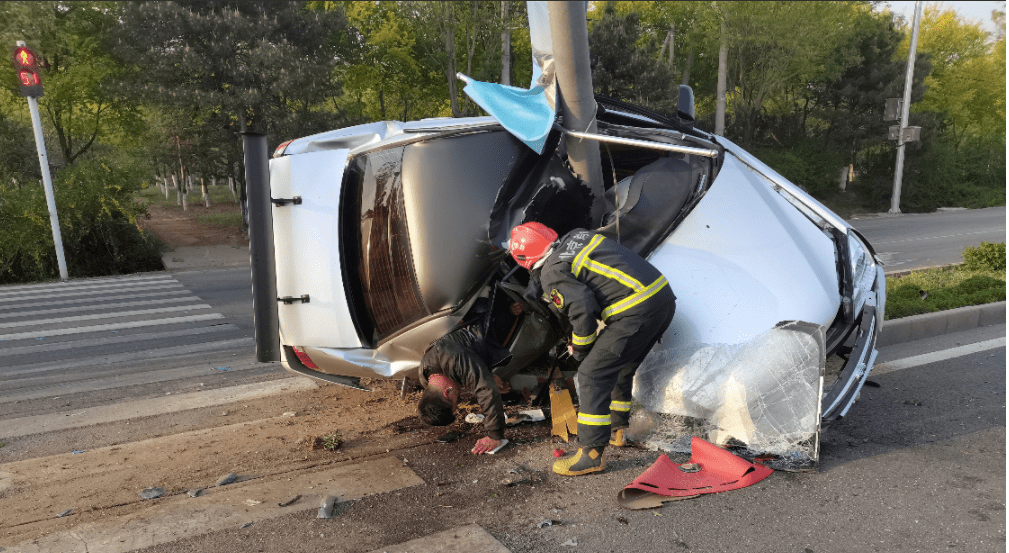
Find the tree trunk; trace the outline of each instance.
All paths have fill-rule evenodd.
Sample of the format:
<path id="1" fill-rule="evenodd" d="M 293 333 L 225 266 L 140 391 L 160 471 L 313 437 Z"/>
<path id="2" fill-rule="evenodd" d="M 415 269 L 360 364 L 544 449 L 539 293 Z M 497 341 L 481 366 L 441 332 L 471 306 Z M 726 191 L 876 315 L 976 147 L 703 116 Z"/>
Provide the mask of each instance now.
<path id="1" fill-rule="evenodd" d="M 723 19 L 721 26 L 721 43 L 719 51 L 717 83 L 716 100 L 715 136 L 724 136 L 725 122 L 726 96 L 727 58 L 728 45 L 726 24 Z M 687 75 L 689 68 L 684 71 Z"/>
<path id="2" fill-rule="evenodd" d="M 201 192 L 202 192 L 206 207 L 209 208 L 211 207 L 211 203 L 210 198 L 205 180 L 201 177 Z"/>
<path id="3" fill-rule="evenodd" d="M 691 42 L 681 80 L 681 84 L 689 86 L 689 81 L 691 73 L 692 66 L 694 62 L 695 52 L 695 48 L 693 43 Z"/>
<path id="4" fill-rule="evenodd" d="M 509 11 L 508 0 L 502 0 L 501 4 L 502 16 L 502 31 L 501 35 L 502 45 L 502 52 L 501 61 L 502 65 L 501 76 L 501 84 L 511 86 L 511 53 L 509 17 Z"/>
<path id="5" fill-rule="evenodd" d="M 177 206 L 182 206 L 182 188 L 179 181 L 174 173 L 172 175 L 172 180 L 177 193 Z"/>
<path id="6" fill-rule="evenodd" d="M 454 20 L 453 2 L 444 2 L 446 8 L 444 24 L 445 26 L 445 50 L 447 58 L 447 62 L 445 67 L 448 84 L 450 103 L 453 117 L 460 117 L 456 76 L 455 53 Z"/>

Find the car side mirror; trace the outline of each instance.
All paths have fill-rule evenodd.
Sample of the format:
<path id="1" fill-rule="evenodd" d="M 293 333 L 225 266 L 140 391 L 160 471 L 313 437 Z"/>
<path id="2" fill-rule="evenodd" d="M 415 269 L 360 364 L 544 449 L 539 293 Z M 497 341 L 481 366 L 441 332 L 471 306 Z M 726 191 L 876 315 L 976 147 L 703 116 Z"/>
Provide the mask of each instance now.
<path id="1" fill-rule="evenodd" d="M 691 120 L 695 119 L 695 110 L 694 95 L 691 87 L 687 85 L 679 85 L 677 108 L 681 115 L 687 115 Z"/>

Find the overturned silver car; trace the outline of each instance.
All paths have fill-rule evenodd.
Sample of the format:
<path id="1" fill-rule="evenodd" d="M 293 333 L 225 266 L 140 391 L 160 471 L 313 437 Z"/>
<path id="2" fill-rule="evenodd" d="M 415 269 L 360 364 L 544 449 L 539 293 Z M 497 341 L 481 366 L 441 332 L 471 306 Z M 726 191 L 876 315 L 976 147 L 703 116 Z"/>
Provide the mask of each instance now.
<path id="1" fill-rule="evenodd" d="M 678 299 L 673 323 L 638 372 L 635 383 L 638 430 L 650 440 L 675 449 L 676 432 L 783 456 L 802 449 L 815 461 L 820 423 L 846 415 L 871 369 L 885 301 L 884 273 L 869 243 L 837 215 L 732 142 L 695 129 L 689 122 L 600 97 L 598 119 L 607 211 L 602 232 L 643 255 L 667 277 Z M 297 139 L 278 147 L 270 164 L 282 357 L 288 370 L 325 381 L 362 388 L 360 379 L 412 377 L 427 346 L 459 323 L 479 297 L 491 300 L 491 335 L 514 354 L 511 363 L 495 371 L 507 379 L 533 364 L 563 339 L 559 324 L 545 304 L 531 303 L 517 316 L 509 307 L 522 299 L 528 273 L 516 270 L 505 246 L 512 226 L 538 220 L 562 233 L 590 225 L 591 196 L 568 166 L 560 128 L 551 133 L 541 155 L 526 147 L 491 117 L 366 124 Z M 825 377 L 826 358 L 837 355 L 847 359 L 838 375 Z"/>

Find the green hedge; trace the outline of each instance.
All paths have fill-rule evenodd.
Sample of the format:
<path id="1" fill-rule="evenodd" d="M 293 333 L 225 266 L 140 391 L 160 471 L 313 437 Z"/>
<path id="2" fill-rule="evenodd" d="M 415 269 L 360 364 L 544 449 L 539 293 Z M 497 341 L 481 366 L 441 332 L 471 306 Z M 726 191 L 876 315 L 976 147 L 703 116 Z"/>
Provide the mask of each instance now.
<path id="1" fill-rule="evenodd" d="M 132 200 L 140 179 L 127 170 L 113 168 L 98 159 L 61 170 L 54 177 L 54 186 L 64 248 L 69 275 L 75 278 L 125 274 L 163 269 L 161 258 L 164 246 L 156 237 L 143 231 L 137 223 L 138 218 L 145 215 L 145 208 Z M 7 184 L 0 185 L 0 284 L 35 282 L 59 278 L 58 267 L 44 191 L 39 182 L 19 187 Z"/>

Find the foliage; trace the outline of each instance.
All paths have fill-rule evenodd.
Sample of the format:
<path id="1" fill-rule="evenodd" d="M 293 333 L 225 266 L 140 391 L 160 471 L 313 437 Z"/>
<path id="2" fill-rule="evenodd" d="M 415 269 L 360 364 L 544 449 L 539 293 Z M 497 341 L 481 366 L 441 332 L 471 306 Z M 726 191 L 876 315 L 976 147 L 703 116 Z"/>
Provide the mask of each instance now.
<path id="1" fill-rule="evenodd" d="M 673 68 L 662 61 L 656 55 L 659 49 L 657 41 L 644 33 L 637 14 L 633 12 L 620 16 L 613 7 L 607 7 L 589 32 L 589 42 L 592 54 L 593 65 L 592 76 L 594 88 L 597 93 L 665 113 L 675 113 L 678 89 Z"/>
<path id="2" fill-rule="evenodd" d="M 975 271 L 988 271 L 1005 273 L 1006 269 L 1006 243 L 997 243 L 981 242 L 979 246 L 975 247 L 967 247 L 963 252 L 964 264 L 966 268 Z"/>
<path id="3" fill-rule="evenodd" d="M 335 432 L 331 432 L 321 438 L 321 442 L 320 444 L 322 448 L 332 452 L 337 450 L 342 445 L 343 441 L 341 437 Z"/>
<path id="4" fill-rule="evenodd" d="M 163 269 L 160 256 L 164 246 L 138 226 L 138 218 L 144 215 L 144 209 L 131 199 L 139 181 L 137 173 L 109 165 L 99 160 L 90 160 L 60 171 L 54 184 L 55 196 L 68 272 L 74 278 L 120 274 Z M 35 185 L 18 188 L 0 185 L 0 225 L 5 230 L 0 236 L 0 284 L 49 280 L 58 275 L 55 250 L 43 187 Z"/>
<path id="5" fill-rule="evenodd" d="M 908 316 L 1006 300 L 1006 288 L 1004 267 L 1000 272 L 984 269 L 973 269 L 964 265 L 954 267 L 913 272 L 909 275 L 897 277 L 887 277 L 887 299 L 885 313 L 887 320 Z"/>
<path id="6" fill-rule="evenodd" d="M 137 130 L 140 123 L 134 103 L 119 95 L 109 85 L 111 80 L 126 70 L 109 56 L 103 42 L 113 25 L 112 2 L 11 2 L 0 5 L 0 36 L 7 45 L 22 39 L 37 52 L 41 60 L 44 95 L 39 98 L 39 107 L 55 135 L 48 141 L 59 150 L 52 163 L 58 167 L 72 164 L 94 146 L 98 140 L 115 141 L 118 136 L 129 135 Z M 9 90 L 14 91 L 15 82 L 4 80 Z"/>

